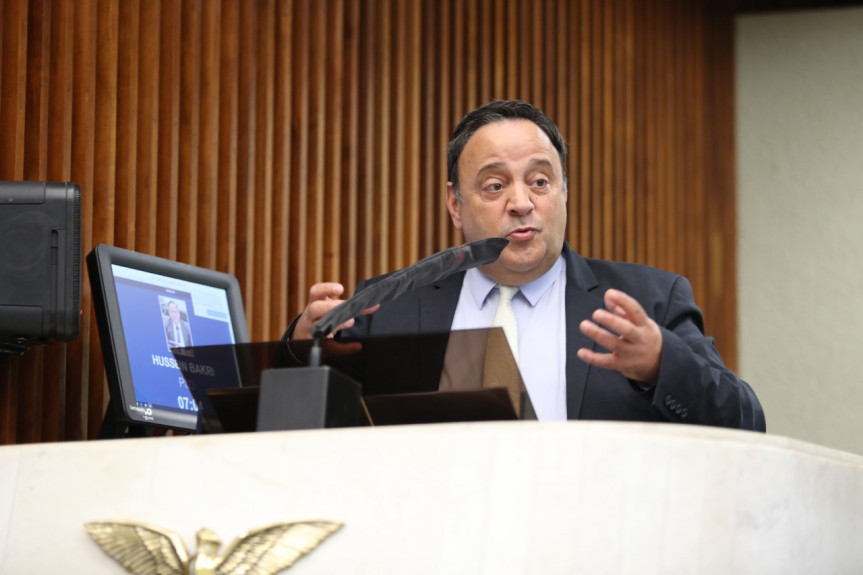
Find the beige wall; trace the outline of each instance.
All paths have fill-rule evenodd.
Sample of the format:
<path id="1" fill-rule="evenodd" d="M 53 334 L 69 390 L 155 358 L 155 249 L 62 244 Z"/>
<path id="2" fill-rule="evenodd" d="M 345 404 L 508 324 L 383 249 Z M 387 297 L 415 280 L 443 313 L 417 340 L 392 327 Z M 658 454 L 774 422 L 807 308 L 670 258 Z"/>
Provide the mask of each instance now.
<path id="1" fill-rule="evenodd" d="M 743 16 L 737 19 L 738 289 L 739 305 L 739 373 L 753 384 L 766 410 L 768 431 L 863 454 L 863 208 L 863 8 Z"/>

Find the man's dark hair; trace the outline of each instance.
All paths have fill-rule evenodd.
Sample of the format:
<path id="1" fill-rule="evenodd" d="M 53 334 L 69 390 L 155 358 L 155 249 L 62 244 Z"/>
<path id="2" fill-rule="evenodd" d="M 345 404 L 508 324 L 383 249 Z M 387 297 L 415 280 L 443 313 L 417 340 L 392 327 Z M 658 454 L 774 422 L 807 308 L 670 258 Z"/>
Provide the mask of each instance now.
<path id="1" fill-rule="evenodd" d="M 545 132 L 559 155 L 563 171 L 563 183 L 565 189 L 567 180 L 566 169 L 566 143 L 555 123 L 539 109 L 529 103 L 519 100 L 494 100 L 468 113 L 455 128 L 448 145 L 447 156 L 448 179 L 452 183 L 457 199 L 462 201 L 458 178 L 458 163 L 461 155 L 470 138 L 482 127 L 507 120 L 526 120 L 532 122 Z"/>

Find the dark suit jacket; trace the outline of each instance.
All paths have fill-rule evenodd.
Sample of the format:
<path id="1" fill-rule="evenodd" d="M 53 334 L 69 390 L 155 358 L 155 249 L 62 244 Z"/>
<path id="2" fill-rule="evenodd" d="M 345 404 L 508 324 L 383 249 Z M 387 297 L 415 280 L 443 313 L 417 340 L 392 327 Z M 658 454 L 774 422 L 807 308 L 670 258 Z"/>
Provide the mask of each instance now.
<path id="1" fill-rule="evenodd" d="M 189 347 L 193 346 L 189 324 L 187 321 L 181 320 L 179 323 L 184 341 L 184 346 Z M 169 347 L 178 346 L 176 339 L 176 335 L 174 331 L 174 324 L 169 318 L 165 326 L 166 336 L 168 340 Z"/>
<path id="2" fill-rule="evenodd" d="M 583 258 L 565 245 L 563 251 L 566 261 L 566 359 L 567 411 L 569 419 L 656 421 L 694 423 L 765 431 L 765 420 L 761 406 L 752 388 L 725 366 L 714 345 L 713 339 L 705 336 L 701 311 L 695 304 L 690 284 L 684 277 L 641 265 Z M 594 349 L 598 346 L 578 330 L 579 323 L 605 304 L 602 297 L 608 288 L 616 288 L 635 298 L 660 327 L 663 338 L 660 374 L 656 385 L 646 389 L 616 372 L 590 366 L 577 357 L 577 350 L 582 347 Z M 450 331 L 465 273 L 459 273 L 438 282 L 410 291 L 383 305 L 375 313 L 357 318 L 355 325 L 339 334 L 344 337 Z M 359 284 L 357 291 L 379 279 L 375 278 Z"/>

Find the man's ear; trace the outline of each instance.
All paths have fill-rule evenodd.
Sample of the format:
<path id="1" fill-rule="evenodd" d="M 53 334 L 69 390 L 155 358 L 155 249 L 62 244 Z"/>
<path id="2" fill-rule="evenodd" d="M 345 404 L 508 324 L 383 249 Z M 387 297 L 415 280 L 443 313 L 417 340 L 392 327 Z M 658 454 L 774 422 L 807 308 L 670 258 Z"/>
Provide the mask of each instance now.
<path id="1" fill-rule="evenodd" d="M 451 217 L 454 227 L 458 230 L 462 229 L 461 215 L 460 214 L 461 205 L 456 196 L 452 182 L 448 182 L 447 185 L 447 199 L 446 197 L 447 208 Z"/>

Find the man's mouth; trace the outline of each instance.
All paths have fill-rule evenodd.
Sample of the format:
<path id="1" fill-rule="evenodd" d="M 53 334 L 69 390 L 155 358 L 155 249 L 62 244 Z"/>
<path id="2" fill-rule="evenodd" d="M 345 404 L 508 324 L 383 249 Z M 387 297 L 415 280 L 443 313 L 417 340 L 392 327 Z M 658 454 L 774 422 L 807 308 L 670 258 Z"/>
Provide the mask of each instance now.
<path id="1" fill-rule="evenodd" d="M 531 239 L 535 236 L 538 231 L 535 227 L 528 227 L 526 226 L 517 228 L 509 232 L 506 237 L 510 239 L 510 241 L 519 242 L 526 241 Z"/>

